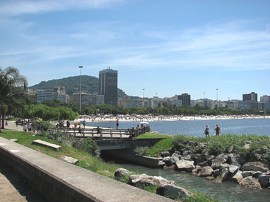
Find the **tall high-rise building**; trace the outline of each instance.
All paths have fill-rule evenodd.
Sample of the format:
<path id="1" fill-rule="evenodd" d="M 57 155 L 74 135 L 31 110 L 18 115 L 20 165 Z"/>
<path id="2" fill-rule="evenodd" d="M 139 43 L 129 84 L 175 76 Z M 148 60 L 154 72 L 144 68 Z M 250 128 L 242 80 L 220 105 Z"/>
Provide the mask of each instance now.
<path id="1" fill-rule="evenodd" d="M 249 101 L 256 102 L 257 102 L 257 93 L 253 92 L 252 92 L 248 94 L 243 94 L 243 101 L 248 101 L 251 102 Z"/>
<path id="2" fill-rule="evenodd" d="M 182 101 L 182 105 L 185 106 L 190 106 L 191 104 L 191 97 L 188 93 L 184 93 L 182 94 L 177 96 L 179 101 L 180 99 Z"/>
<path id="3" fill-rule="evenodd" d="M 117 98 L 118 80 L 118 74 L 117 70 L 113 70 L 109 68 L 99 72 L 99 95 L 104 95 L 104 102 L 105 104 L 109 104 L 117 106 Z"/>

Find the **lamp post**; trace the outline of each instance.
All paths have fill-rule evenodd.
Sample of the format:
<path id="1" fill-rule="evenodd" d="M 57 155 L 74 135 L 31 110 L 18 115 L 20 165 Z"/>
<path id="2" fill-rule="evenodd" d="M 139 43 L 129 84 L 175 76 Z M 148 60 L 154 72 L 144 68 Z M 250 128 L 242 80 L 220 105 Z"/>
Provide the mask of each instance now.
<path id="1" fill-rule="evenodd" d="M 216 89 L 217 93 L 216 97 L 217 95 L 217 104 L 216 105 L 218 109 L 218 90 L 220 89 Z"/>
<path id="2" fill-rule="evenodd" d="M 146 89 L 142 89 L 143 91 L 142 103 L 142 107 L 144 107 L 144 90 Z"/>
<path id="3" fill-rule="evenodd" d="M 81 113 L 81 70 L 83 67 L 84 66 L 79 66 L 80 72 L 80 87 L 79 92 L 80 90 L 79 94 L 80 92 L 80 115 Z"/>

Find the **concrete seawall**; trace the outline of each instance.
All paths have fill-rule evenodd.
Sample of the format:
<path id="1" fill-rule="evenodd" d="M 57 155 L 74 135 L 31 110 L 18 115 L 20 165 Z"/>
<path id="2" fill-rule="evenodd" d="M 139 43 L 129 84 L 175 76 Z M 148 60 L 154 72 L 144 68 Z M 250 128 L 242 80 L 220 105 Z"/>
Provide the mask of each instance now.
<path id="1" fill-rule="evenodd" d="M 16 143 L 0 137 L 0 160 L 20 174 L 27 182 L 32 187 L 39 192 L 49 201 L 65 201 L 69 202 L 78 201 L 82 202 L 87 201 L 110 201 L 114 202 L 123 201 L 127 202 L 138 201 L 174 201 L 158 195 L 150 193 L 103 176 L 97 174 L 87 170 L 41 153 Z"/>

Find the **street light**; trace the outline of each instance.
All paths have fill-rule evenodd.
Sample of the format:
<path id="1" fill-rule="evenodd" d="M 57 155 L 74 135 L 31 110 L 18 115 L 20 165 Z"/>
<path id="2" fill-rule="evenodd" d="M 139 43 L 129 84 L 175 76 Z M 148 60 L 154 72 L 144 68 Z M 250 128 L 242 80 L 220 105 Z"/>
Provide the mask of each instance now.
<path id="1" fill-rule="evenodd" d="M 218 109 L 218 90 L 220 89 L 216 89 L 217 93 L 217 104 L 216 105 Z"/>
<path id="2" fill-rule="evenodd" d="M 81 113 L 81 70 L 83 67 L 84 66 L 79 66 L 80 72 L 80 93 L 79 91 L 80 95 L 80 115 Z"/>
<path id="3" fill-rule="evenodd" d="M 145 89 L 143 87 L 143 101 L 142 99 L 143 103 L 142 101 L 142 107 L 144 107 L 144 91 Z"/>

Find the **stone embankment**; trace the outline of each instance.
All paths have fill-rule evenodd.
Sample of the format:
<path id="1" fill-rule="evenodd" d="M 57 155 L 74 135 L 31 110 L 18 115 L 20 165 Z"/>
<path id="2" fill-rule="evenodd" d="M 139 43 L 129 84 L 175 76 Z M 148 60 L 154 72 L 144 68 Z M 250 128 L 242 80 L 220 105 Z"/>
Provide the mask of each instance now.
<path id="1" fill-rule="evenodd" d="M 191 141 L 179 144 L 177 150 L 172 148 L 172 151 L 165 151 L 160 154 L 159 165 L 161 167 L 174 169 L 180 171 L 185 171 L 197 176 L 204 177 L 217 183 L 221 183 L 225 181 L 231 181 L 243 186 L 256 189 L 266 188 L 270 189 L 270 175 L 269 148 L 265 147 L 265 146 L 252 152 L 248 157 L 241 155 L 234 151 L 234 147 L 231 147 L 226 153 L 222 153 L 218 155 L 209 155 L 209 151 L 206 143 L 199 143 Z M 248 149 L 252 142 L 248 142 L 244 145 L 244 149 Z"/>
<path id="2" fill-rule="evenodd" d="M 140 188 L 153 187 L 153 189 L 155 189 L 156 194 L 172 199 L 179 199 L 187 197 L 192 197 L 193 193 L 181 187 L 177 186 L 175 182 L 171 180 L 168 180 L 159 176 L 151 176 L 144 174 L 137 175 L 133 174 L 129 171 L 123 168 L 120 168 L 115 171 L 115 179 L 119 181 L 125 182 L 133 186 Z"/>

